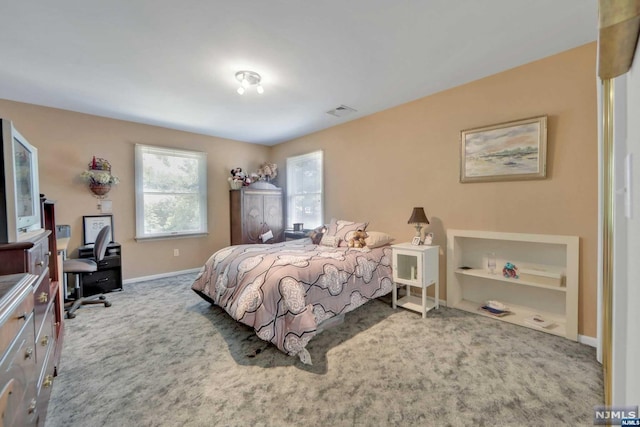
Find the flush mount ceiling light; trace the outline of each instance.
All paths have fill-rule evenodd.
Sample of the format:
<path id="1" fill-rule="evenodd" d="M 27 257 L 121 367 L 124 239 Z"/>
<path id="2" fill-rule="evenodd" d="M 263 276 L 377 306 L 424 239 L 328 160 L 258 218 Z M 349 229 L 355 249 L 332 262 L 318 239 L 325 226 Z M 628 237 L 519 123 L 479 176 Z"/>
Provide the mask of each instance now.
<path id="1" fill-rule="evenodd" d="M 260 84 L 261 80 L 261 76 L 257 73 L 252 71 L 238 71 L 235 75 L 236 79 L 240 82 L 241 86 L 237 90 L 238 94 L 243 95 L 246 89 L 252 86 L 256 86 L 256 90 L 258 94 L 262 94 L 264 92 L 264 88 Z"/>

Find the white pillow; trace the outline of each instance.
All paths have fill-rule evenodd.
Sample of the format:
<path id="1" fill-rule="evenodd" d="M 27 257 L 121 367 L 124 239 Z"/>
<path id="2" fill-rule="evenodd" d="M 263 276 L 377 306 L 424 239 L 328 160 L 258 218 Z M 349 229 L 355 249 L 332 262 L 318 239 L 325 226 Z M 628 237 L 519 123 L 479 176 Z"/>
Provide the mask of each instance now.
<path id="1" fill-rule="evenodd" d="M 386 245 L 390 243 L 395 240 L 392 236 L 382 232 L 372 231 L 367 231 L 368 237 L 365 238 L 366 246 L 370 248 L 374 248 Z"/>
<path id="2" fill-rule="evenodd" d="M 341 239 L 337 236 L 329 236 L 325 234 L 320 242 L 321 247 L 322 246 L 326 246 L 336 248 L 339 246 L 340 242 Z"/>

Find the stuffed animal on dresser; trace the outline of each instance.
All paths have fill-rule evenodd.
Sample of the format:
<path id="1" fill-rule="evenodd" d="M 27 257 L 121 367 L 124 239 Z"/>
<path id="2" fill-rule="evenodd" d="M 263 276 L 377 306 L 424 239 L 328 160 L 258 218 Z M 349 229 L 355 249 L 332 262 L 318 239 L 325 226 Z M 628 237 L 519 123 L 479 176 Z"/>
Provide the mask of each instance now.
<path id="1" fill-rule="evenodd" d="M 367 236 L 368 237 L 367 233 L 362 229 L 357 229 L 359 230 L 354 231 L 348 241 L 348 247 L 351 248 L 363 248 L 367 245 L 365 240 Z"/>

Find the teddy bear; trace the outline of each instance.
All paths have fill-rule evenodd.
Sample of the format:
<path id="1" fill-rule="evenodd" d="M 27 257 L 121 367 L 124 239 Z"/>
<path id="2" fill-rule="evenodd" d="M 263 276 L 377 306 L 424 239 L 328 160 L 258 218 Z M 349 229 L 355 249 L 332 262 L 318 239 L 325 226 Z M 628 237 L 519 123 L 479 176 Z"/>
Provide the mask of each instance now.
<path id="1" fill-rule="evenodd" d="M 362 229 L 357 229 L 357 230 L 353 232 L 348 242 L 348 247 L 351 248 L 363 248 L 367 245 L 365 240 L 367 236 L 368 237 L 367 233 Z"/>

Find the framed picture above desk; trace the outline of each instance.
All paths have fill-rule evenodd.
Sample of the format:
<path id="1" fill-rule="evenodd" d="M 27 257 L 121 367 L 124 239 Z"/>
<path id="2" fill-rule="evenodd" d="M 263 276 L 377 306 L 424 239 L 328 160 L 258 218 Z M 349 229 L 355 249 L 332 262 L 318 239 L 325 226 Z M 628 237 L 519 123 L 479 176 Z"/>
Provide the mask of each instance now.
<path id="1" fill-rule="evenodd" d="M 114 242 L 114 238 L 113 215 L 91 215 L 89 216 L 83 216 L 83 227 L 84 245 L 86 245 L 95 243 L 96 238 L 100 230 L 107 225 L 111 227 L 110 235 L 107 240 L 110 242 Z"/>

